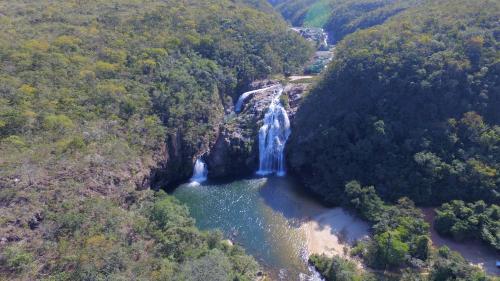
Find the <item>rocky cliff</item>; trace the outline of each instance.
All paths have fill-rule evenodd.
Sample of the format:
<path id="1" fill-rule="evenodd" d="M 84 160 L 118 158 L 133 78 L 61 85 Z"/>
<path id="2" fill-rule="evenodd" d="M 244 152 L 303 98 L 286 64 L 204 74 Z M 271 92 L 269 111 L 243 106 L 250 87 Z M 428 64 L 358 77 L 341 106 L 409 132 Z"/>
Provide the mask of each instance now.
<path id="1" fill-rule="evenodd" d="M 150 184 L 153 188 L 171 188 L 182 182 L 187 181 L 191 176 L 194 163 L 198 157 L 203 158 L 207 164 L 209 172 L 209 178 L 218 178 L 251 175 L 257 170 L 259 158 L 258 143 L 258 132 L 263 122 L 263 118 L 274 95 L 274 88 L 250 95 L 244 102 L 240 112 L 236 113 L 233 105 L 225 105 L 226 115 L 222 114 L 222 104 L 213 105 L 219 107 L 217 118 L 213 118 L 211 124 L 215 124 L 218 119 L 218 124 L 212 125 L 211 133 L 206 134 L 204 138 L 200 139 L 196 147 L 187 146 L 180 132 L 169 134 L 166 139 L 164 148 L 159 151 L 157 164 L 151 171 L 150 175 L 137 184 L 139 189 Z M 288 116 L 292 122 L 304 92 L 310 84 L 306 83 L 292 83 L 285 86 L 283 93 L 280 99 L 287 111 Z M 251 83 L 249 90 L 261 89 L 274 85 L 278 85 L 281 81 L 273 80 L 263 80 Z"/>
<path id="2" fill-rule="evenodd" d="M 252 94 L 244 102 L 240 113 L 235 113 L 233 109 L 230 114 L 226 115 L 224 122 L 220 126 L 217 141 L 207 154 L 206 159 L 209 172 L 209 177 L 213 178 L 233 176 L 240 176 L 252 174 L 258 168 L 258 135 L 259 129 L 262 125 L 262 121 L 268 107 L 272 100 L 274 93 L 274 88 Z M 284 105 L 291 121 L 293 119 L 304 91 L 306 90 L 309 84 L 305 83 L 287 84 L 280 99 Z M 250 90 L 265 88 L 273 85 L 277 85 L 280 81 L 272 80 L 256 81 L 250 85 Z"/>

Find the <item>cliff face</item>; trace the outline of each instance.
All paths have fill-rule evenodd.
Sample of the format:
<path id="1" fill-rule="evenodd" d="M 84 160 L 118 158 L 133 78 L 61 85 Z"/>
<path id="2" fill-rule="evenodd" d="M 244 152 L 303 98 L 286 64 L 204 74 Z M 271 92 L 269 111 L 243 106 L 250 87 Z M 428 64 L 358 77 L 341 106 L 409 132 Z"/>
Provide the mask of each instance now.
<path id="1" fill-rule="evenodd" d="M 167 136 L 164 149 L 159 150 L 157 165 L 151 171 L 150 175 L 137 184 L 139 189 L 149 185 L 155 188 L 173 188 L 178 184 L 188 180 L 192 174 L 192 169 L 197 157 L 201 157 L 207 164 L 210 178 L 217 178 L 249 175 L 256 171 L 259 159 L 258 134 L 263 122 L 263 118 L 274 96 L 274 88 L 251 94 L 245 101 L 239 113 L 234 113 L 234 105 L 226 106 L 226 115 L 223 115 L 222 104 L 214 104 L 219 114 L 210 120 L 211 132 L 200 139 L 195 147 L 186 145 L 185 138 L 180 132 L 172 133 Z M 292 122 L 304 92 L 310 84 L 304 83 L 286 84 L 281 99 Z M 255 82 L 250 85 L 250 90 L 262 89 L 280 83 L 275 80 L 264 80 Z"/>
<path id="2" fill-rule="evenodd" d="M 169 131 L 165 139 L 165 149 L 162 149 L 157 157 L 158 161 L 157 166 L 152 169 L 148 180 L 144 181 L 155 189 L 165 188 L 169 189 L 173 188 L 180 183 L 187 181 L 192 175 L 193 165 L 198 157 L 205 157 L 207 153 L 217 142 L 220 132 L 220 126 L 224 121 L 224 107 L 221 100 L 217 97 L 216 93 L 213 93 L 214 97 L 211 101 L 209 109 L 205 110 L 201 114 L 201 118 L 197 121 L 204 125 L 194 124 L 191 127 L 200 129 L 182 130 L 178 128 L 174 131 Z"/>
<path id="3" fill-rule="evenodd" d="M 259 129 L 262 125 L 263 118 L 274 95 L 274 89 L 271 89 L 255 93 L 249 96 L 243 104 L 241 112 L 237 114 L 233 112 L 225 117 L 224 124 L 221 124 L 219 134 L 216 143 L 210 150 L 206 157 L 209 173 L 209 177 L 215 178 L 220 177 L 250 175 L 257 169 L 259 160 L 258 141 L 258 137 Z M 281 99 L 284 104 L 290 119 L 293 120 L 303 93 L 307 88 L 309 84 L 302 84 L 290 84 L 285 86 Z M 264 88 L 278 84 L 278 81 L 266 80 L 252 83 L 251 90 Z"/>

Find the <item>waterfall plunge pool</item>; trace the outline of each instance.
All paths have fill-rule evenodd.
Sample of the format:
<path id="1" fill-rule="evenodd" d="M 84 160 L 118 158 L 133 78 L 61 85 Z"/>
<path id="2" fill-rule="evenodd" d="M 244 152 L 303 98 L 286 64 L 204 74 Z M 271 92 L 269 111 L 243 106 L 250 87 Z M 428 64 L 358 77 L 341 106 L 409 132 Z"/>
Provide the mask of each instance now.
<path id="1" fill-rule="evenodd" d="M 317 274 L 307 266 L 307 256 L 312 253 L 322 253 L 344 255 L 344 248 L 349 242 L 367 235 L 369 231 L 369 225 L 340 208 L 327 208 L 323 206 L 305 192 L 291 177 L 267 177 L 243 179 L 225 183 L 208 181 L 198 185 L 185 184 L 180 186 L 174 191 L 173 195 L 188 206 L 191 214 L 196 220 L 197 226 L 203 230 L 220 229 L 226 237 L 245 248 L 248 254 L 253 255 L 264 267 L 273 280 L 321 280 Z"/>

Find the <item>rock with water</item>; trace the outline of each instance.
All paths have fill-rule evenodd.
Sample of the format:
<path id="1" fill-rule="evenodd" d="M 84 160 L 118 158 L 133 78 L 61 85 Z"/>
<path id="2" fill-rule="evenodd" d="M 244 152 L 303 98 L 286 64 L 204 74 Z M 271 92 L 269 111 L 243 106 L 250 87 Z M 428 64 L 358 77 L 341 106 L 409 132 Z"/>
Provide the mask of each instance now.
<path id="1" fill-rule="evenodd" d="M 275 173 L 280 176 L 285 175 L 285 171 L 284 150 L 286 142 L 291 132 L 290 129 L 290 123 L 288 115 L 281 100 L 284 89 L 280 83 L 276 88 L 273 89 L 273 97 L 264 116 L 263 123 L 259 130 L 259 168 L 257 173 L 261 175 L 266 175 Z"/>
<path id="2" fill-rule="evenodd" d="M 322 28 L 300 27 L 293 27 L 292 30 L 298 33 L 307 40 L 313 42 L 316 46 L 318 50 L 328 50 L 329 46 L 328 41 L 328 34 Z"/>
<path id="3" fill-rule="evenodd" d="M 200 158 L 197 158 L 194 165 L 193 170 L 192 176 L 190 180 L 192 184 L 199 184 L 207 180 L 208 170 L 206 163 Z"/>
<path id="4" fill-rule="evenodd" d="M 264 117 L 270 105 L 275 97 L 275 91 L 280 81 L 271 80 L 255 81 L 250 86 L 251 93 L 241 99 L 241 104 L 235 103 L 235 109 L 239 109 L 238 113 L 234 112 L 227 115 L 224 123 L 220 125 L 219 134 L 216 143 L 211 149 L 206 160 L 209 167 L 209 177 L 220 177 L 249 175 L 255 173 L 259 167 L 259 148 L 258 144 L 259 136 L 259 131 L 263 124 Z M 292 120 L 298 107 L 303 94 L 309 85 L 306 83 L 294 83 L 285 86 L 281 95 L 279 98 L 290 120 Z M 260 89 L 266 90 L 254 91 Z"/>

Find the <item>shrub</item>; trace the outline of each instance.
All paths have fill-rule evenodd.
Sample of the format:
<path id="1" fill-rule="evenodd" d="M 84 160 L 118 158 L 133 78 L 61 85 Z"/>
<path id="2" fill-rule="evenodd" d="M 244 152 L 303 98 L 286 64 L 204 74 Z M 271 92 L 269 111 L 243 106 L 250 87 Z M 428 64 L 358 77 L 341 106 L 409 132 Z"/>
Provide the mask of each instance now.
<path id="1" fill-rule="evenodd" d="M 5 264 L 10 271 L 19 273 L 25 269 L 30 267 L 34 259 L 32 254 L 24 250 L 21 245 L 17 244 L 6 247 L 4 251 L 5 259 Z"/>

